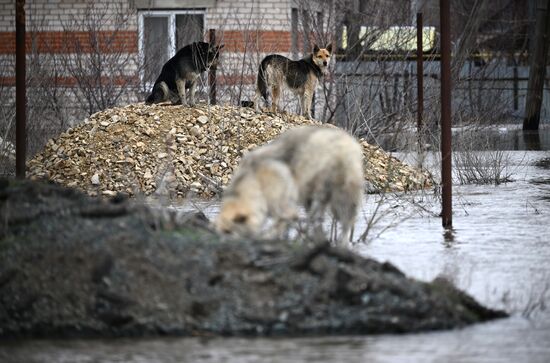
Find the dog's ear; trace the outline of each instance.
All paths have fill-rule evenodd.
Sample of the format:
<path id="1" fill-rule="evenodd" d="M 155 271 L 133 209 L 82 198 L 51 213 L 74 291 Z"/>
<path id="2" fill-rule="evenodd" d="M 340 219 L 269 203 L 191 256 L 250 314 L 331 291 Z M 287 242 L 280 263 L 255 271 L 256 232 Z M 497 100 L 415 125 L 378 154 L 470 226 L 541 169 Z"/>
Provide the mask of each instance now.
<path id="1" fill-rule="evenodd" d="M 320 49 L 317 45 L 316 43 L 313 48 L 313 53 L 316 54 Z"/>
<path id="2" fill-rule="evenodd" d="M 332 53 L 332 43 L 330 43 L 325 47 L 328 52 L 331 53 Z"/>

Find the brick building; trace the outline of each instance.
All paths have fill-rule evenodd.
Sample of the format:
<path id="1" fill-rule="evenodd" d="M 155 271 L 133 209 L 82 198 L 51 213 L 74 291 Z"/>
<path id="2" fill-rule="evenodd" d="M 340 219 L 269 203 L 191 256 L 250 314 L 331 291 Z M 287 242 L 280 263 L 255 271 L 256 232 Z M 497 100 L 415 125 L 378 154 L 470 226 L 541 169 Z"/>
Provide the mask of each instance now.
<path id="1" fill-rule="evenodd" d="M 332 42 L 343 55 L 332 65 L 333 70 L 316 93 L 314 114 L 317 119 L 337 124 L 356 133 L 373 136 L 386 132 L 398 135 L 400 129 L 413 125 L 415 118 L 415 66 L 407 56 L 414 53 L 414 46 L 377 52 L 374 46 L 388 31 L 413 28 L 416 11 L 424 12 L 424 24 L 436 33 L 439 28 L 439 0 L 139 0 L 26 0 L 27 44 L 27 119 L 30 155 L 41 149 L 45 142 L 98 110 L 143 100 L 164 63 L 178 48 L 195 40 L 207 40 L 210 28 L 216 31 L 216 42 L 225 44 L 217 74 L 217 102 L 236 105 L 253 98 L 258 64 L 267 53 L 280 53 L 296 59 L 309 52 L 313 42 L 322 45 Z M 467 40 L 465 47 L 454 47 L 455 52 L 482 54 L 483 61 L 467 59 L 457 75 L 453 109 L 462 112 L 461 119 L 486 120 L 488 114 L 499 120 L 514 120 L 522 115 L 528 70 L 526 63 L 534 21 L 535 2 L 515 0 L 481 1 L 458 0 L 452 2 L 452 41 Z M 0 140 L 14 141 L 15 1 L 0 0 Z M 425 101 L 425 114 L 431 116 L 431 124 L 437 124 L 438 61 L 425 62 Z M 283 96 L 285 110 L 293 112 L 297 106 L 296 97 Z M 208 99 L 205 76 L 197 95 L 200 103 Z M 545 118 L 550 107 L 545 100 L 543 114 Z"/>
<path id="2" fill-rule="evenodd" d="M 124 101 L 141 100 L 151 86 L 164 62 L 183 46 L 197 40 L 208 40 L 208 29 L 216 29 L 216 42 L 225 44 L 218 76 L 219 100 L 235 104 L 252 96 L 252 86 L 259 61 L 268 53 L 278 53 L 299 57 L 309 46 L 299 34 L 301 29 L 315 28 L 313 36 L 324 42 L 328 38 L 329 17 L 333 10 L 332 2 L 319 1 L 307 2 L 307 7 L 294 0 L 204 0 L 119 0 L 115 1 L 63 0 L 31 0 L 26 2 L 27 50 L 30 58 L 41 59 L 36 62 L 29 60 L 28 71 L 36 75 L 35 65 L 48 75 L 55 75 L 55 79 L 49 79 L 50 84 L 61 87 L 83 87 L 104 84 L 123 87 L 133 91 L 115 95 Z M 12 0 L 0 0 L 0 86 L 9 87 L 14 84 L 15 25 L 15 6 Z M 111 104 L 99 104 L 87 107 L 87 112 L 93 112 Z M 84 85 L 81 78 L 96 78 Z M 95 69 L 101 63 L 104 69 Z M 74 96 L 78 99 L 78 92 L 72 92 Z"/>

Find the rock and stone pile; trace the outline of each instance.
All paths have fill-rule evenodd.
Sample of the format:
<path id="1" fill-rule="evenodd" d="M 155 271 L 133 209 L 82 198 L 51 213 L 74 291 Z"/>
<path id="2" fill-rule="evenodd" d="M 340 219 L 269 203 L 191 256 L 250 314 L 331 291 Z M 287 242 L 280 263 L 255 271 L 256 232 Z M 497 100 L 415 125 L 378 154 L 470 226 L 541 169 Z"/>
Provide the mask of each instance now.
<path id="1" fill-rule="evenodd" d="M 146 207 L 119 195 L 112 199 L 90 197 L 78 191 L 36 181 L 0 180 L 0 337 L 106 336 L 169 335 L 251 335 L 362 334 L 408 332 L 453 328 L 505 316 L 505 312 L 484 308 L 472 298 L 441 278 L 427 283 L 408 278 L 393 265 L 364 258 L 348 250 L 331 247 L 327 244 L 301 244 L 290 241 L 262 241 L 240 240 L 223 241 L 200 225 L 200 219 L 174 227 Z"/>
<path id="2" fill-rule="evenodd" d="M 221 190 L 228 182 L 243 153 L 273 139 L 286 129 L 302 125 L 320 123 L 290 114 L 277 114 L 257 112 L 253 109 L 228 106 L 199 106 L 191 108 L 181 106 L 132 104 L 125 107 L 109 109 L 93 115 L 82 124 L 67 131 L 54 140 L 50 140 L 43 151 L 28 163 L 29 177 L 34 178 L 46 178 L 67 186 L 76 187 L 92 195 L 113 195 L 120 191 L 131 195 L 137 194 L 168 193 L 176 197 L 186 197 L 192 192 L 201 197 L 210 197 Z M 392 190 L 399 191 L 429 187 L 432 181 L 430 176 L 411 167 L 388 155 L 380 149 L 361 140 L 366 156 L 366 178 L 377 190 Z"/>

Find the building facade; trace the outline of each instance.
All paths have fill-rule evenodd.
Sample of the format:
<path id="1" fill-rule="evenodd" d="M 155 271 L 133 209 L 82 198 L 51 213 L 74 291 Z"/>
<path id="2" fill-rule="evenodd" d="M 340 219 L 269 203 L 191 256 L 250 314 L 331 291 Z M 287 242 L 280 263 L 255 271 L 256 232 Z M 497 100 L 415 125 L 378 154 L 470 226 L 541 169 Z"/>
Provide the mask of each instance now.
<path id="1" fill-rule="evenodd" d="M 235 104 L 242 100 L 250 98 L 259 62 L 266 54 L 277 53 L 298 57 L 308 50 L 302 36 L 296 35 L 300 32 L 302 15 L 312 13 L 317 33 L 313 36 L 328 39 L 328 19 L 327 3 L 313 2 L 306 7 L 291 0 L 205 0 L 120 0 L 116 1 L 58 0 L 32 0 L 26 2 L 27 47 L 29 72 L 34 73 L 32 58 L 40 58 L 40 68 L 56 68 L 45 72 L 56 77 L 48 83 L 63 87 L 79 87 L 82 83 L 79 76 L 87 76 L 96 78 L 96 86 L 106 82 L 122 87 L 127 86 L 133 90 L 134 95 L 124 94 L 124 100 L 141 100 L 152 85 L 162 66 L 179 48 L 194 41 L 208 41 L 210 28 L 215 30 L 216 42 L 225 45 L 218 71 L 218 90 L 221 100 Z M 6 87 L 14 85 L 15 29 L 15 7 L 13 1 L 0 0 L 0 62 L 2 69 L 0 84 Z M 103 69 L 96 69 L 96 63 L 103 63 Z M 103 105 L 87 110 L 94 111 Z"/>

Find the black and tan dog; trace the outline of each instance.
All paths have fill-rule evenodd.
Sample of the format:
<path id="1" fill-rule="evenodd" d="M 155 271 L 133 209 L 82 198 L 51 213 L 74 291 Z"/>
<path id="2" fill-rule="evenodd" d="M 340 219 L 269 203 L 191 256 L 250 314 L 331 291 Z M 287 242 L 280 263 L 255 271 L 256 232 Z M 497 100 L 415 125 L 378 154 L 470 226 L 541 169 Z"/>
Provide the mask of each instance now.
<path id="1" fill-rule="evenodd" d="M 163 102 L 177 97 L 177 103 L 194 106 L 195 102 L 195 96 L 196 82 L 201 73 L 205 71 L 209 68 L 216 65 L 219 57 L 219 52 L 223 45 L 217 46 L 204 42 L 195 42 L 182 48 L 170 59 L 166 62 L 162 68 L 161 73 L 155 82 L 151 93 L 144 103 L 149 104 Z M 187 103 L 187 90 L 189 90 L 189 103 Z"/>
<path id="2" fill-rule="evenodd" d="M 261 62 L 258 73 L 255 105 L 257 110 L 259 107 L 259 99 L 261 95 L 267 103 L 268 99 L 268 87 L 271 91 L 272 103 L 272 109 L 275 113 L 277 109 L 282 87 L 284 83 L 295 94 L 299 96 L 301 114 L 311 119 L 311 109 L 313 94 L 320 78 L 326 73 L 328 65 L 330 61 L 332 51 L 332 47 L 330 44 L 324 48 L 320 48 L 316 45 L 314 46 L 313 53 L 305 58 L 295 61 L 281 55 L 274 54 L 266 56 Z"/>

